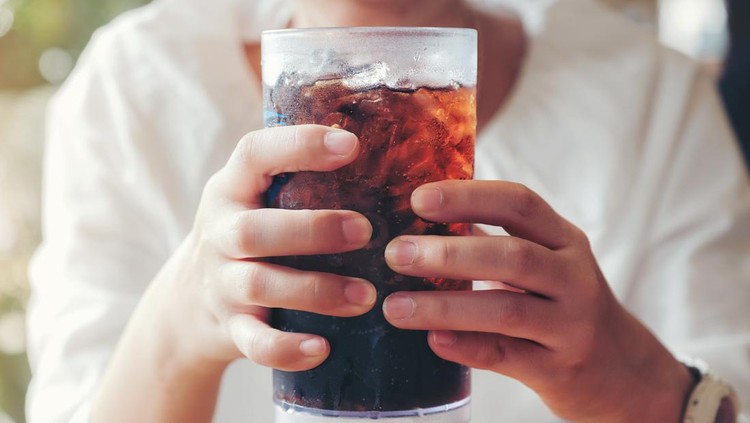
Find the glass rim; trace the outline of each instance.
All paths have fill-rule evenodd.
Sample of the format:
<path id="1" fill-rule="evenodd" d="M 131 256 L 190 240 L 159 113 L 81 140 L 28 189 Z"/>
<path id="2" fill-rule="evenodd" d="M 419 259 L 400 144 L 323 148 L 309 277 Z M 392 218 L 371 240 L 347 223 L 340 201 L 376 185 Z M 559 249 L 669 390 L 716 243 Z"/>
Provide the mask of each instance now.
<path id="1" fill-rule="evenodd" d="M 435 37 L 456 36 L 476 36 L 477 30 L 473 28 L 445 27 L 404 27 L 382 26 L 353 26 L 351 27 L 323 27 L 301 28 L 292 28 L 268 30 L 262 31 L 262 36 L 283 37 L 290 37 L 309 34 L 322 36 L 331 35 L 375 35 L 398 36 L 431 36 Z"/>

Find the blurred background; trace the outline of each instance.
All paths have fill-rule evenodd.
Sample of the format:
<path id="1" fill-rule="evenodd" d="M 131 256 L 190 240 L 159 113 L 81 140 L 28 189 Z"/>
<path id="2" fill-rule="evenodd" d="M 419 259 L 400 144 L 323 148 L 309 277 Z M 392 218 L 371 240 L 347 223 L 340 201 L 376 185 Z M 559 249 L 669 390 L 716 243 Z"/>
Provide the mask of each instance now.
<path id="1" fill-rule="evenodd" d="M 125 10 L 144 4 L 148 0 L 0 0 L 0 423 L 22 423 L 24 398 L 29 372 L 24 352 L 24 309 L 28 294 L 26 266 L 40 238 L 39 218 L 40 164 L 43 142 L 43 125 L 45 105 L 57 87 L 67 76 L 94 30 Z M 664 43 L 697 59 L 719 80 L 729 47 L 728 22 L 741 21 L 729 19 L 725 0 L 598 0 L 617 10 L 655 33 Z M 749 0 L 730 0 L 743 5 L 730 10 L 734 13 L 747 13 Z M 533 4 L 539 0 L 497 0 L 521 4 Z M 735 120 L 738 124 L 744 121 L 740 115 Z M 734 29 L 742 27 L 735 23 Z"/>
<path id="2" fill-rule="evenodd" d="M 40 238 L 39 217 L 40 166 L 43 142 L 43 124 L 45 105 L 57 86 L 65 79 L 94 30 L 125 10 L 143 4 L 147 0 L 0 0 L 0 423 L 24 423 L 23 410 L 24 398 L 29 372 L 24 352 L 24 310 L 28 292 L 26 272 L 27 263 Z"/>

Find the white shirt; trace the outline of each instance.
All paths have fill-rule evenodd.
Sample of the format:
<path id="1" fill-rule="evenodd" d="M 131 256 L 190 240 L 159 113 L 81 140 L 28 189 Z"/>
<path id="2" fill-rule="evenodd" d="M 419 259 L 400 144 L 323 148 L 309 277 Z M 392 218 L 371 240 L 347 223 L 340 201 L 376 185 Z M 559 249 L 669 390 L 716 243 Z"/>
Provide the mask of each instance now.
<path id="1" fill-rule="evenodd" d="M 557 211 L 587 232 L 605 275 L 619 299 L 675 351 L 701 357 L 735 386 L 747 408 L 750 402 L 750 184 L 710 80 L 685 58 L 665 49 L 632 24 L 586 0 L 561 0 L 539 15 L 521 80 L 508 103 L 481 134 L 477 147 L 476 173 L 479 179 L 506 179 L 524 183 L 544 197 Z M 258 39 L 261 29 L 280 27 L 289 20 L 289 5 L 283 0 L 161 0 L 123 16 L 97 33 L 50 108 L 45 169 L 44 241 L 31 265 L 32 295 L 29 313 L 29 354 L 33 375 L 28 397 L 29 423 L 85 421 L 89 402 L 119 337 L 147 284 L 189 231 L 206 180 L 223 165 L 242 134 L 262 126 L 261 98 L 247 67 L 241 43 Z M 215 422 L 272 422 L 271 372 L 244 360 L 231 365 L 224 378 Z M 474 422 L 556 420 L 535 395 L 517 382 L 495 374 L 474 371 L 473 408 Z"/>

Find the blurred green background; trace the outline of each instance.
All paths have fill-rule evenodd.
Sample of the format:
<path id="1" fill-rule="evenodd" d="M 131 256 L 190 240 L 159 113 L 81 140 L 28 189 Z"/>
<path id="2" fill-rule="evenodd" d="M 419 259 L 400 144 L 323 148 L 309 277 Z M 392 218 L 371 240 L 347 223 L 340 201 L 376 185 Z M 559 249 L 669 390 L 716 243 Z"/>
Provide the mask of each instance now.
<path id="1" fill-rule="evenodd" d="M 39 191 L 40 187 L 39 164 L 42 149 L 44 108 L 56 85 L 63 81 L 70 71 L 94 30 L 125 10 L 144 4 L 148 0 L 0 0 L 0 423 L 24 423 L 24 397 L 29 377 L 29 370 L 25 355 L 24 334 L 24 313 L 28 292 L 26 269 L 30 257 L 39 242 Z"/>
<path id="2" fill-rule="evenodd" d="M 143 4 L 146 0 L 0 0 L 0 89 L 18 89 L 32 87 L 48 82 L 56 83 L 64 78 L 73 62 L 88 41 L 93 31 L 124 10 Z"/>

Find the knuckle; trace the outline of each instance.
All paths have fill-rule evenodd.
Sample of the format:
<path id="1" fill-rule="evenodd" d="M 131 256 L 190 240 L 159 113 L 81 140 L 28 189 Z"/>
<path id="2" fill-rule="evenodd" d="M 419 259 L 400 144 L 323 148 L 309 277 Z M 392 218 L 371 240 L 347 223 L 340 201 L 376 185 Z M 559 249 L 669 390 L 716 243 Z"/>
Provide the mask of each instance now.
<path id="1" fill-rule="evenodd" d="M 516 301 L 516 296 L 507 292 L 499 291 L 495 293 L 496 297 L 496 308 L 495 312 L 497 325 L 502 328 L 517 327 L 521 326 L 524 322 L 526 318 L 525 314 L 526 312 L 520 301 Z"/>
<path id="2" fill-rule="evenodd" d="M 588 361 L 587 355 L 582 354 L 578 354 L 568 358 L 564 366 L 558 367 L 555 378 L 559 384 L 569 386 L 575 383 L 575 381 L 580 379 L 581 375 L 585 373 Z"/>
<path id="3" fill-rule="evenodd" d="M 257 330 L 248 338 L 246 347 L 245 348 L 245 354 L 248 358 L 257 363 L 262 365 L 265 364 L 268 347 L 268 345 L 272 340 L 273 335 L 269 336 L 261 336 Z"/>
<path id="4" fill-rule="evenodd" d="M 209 177 L 204 186 L 203 193 L 202 197 L 207 198 L 205 197 L 210 197 L 214 195 L 220 189 L 222 176 L 222 171 L 220 170 Z"/>
<path id="5" fill-rule="evenodd" d="M 606 282 L 598 280 L 597 276 L 586 270 L 577 271 L 578 277 L 578 298 L 577 303 L 587 305 L 587 307 L 596 307 L 602 304 L 602 301 L 607 298 L 604 297 Z"/>
<path id="6" fill-rule="evenodd" d="M 537 264 L 537 258 L 534 250 L 528 243 L 512 237 L 510 237 L 505 241 L 503 253 L 506 264 L 518 274 L 522 274 L 529 269 L 534 268 Z"/>
<path id="7" fill-rule="evenodd" d="M 594 259 L 586 258 L 582 259 L 576 256 L 565 257 L 566 261 L 564 265 L 560 266 L 561 272 L 561 277 L 570 285 L 575 287 L 576 291 L 576 295 L 562 300 L 572 306 L 583 306 L 582 308 L 587 310 L 597 309 L 609 303 L 609 286 L 606 280 Z"/>
<path id="8" fill-rule="evenodd" d="M 539 206 L 539 197 L 533 190 L 522 184 L 518 184 L 516 187 L 515 197 L 513 203 L 513 207 L 516 213 L 525 218 L 531 217 L 535 215 Z"/>
<path id="9" fill-rule="evenodd" d="M 244 275 L 240 278 L 239 287 L 240 294 L 248 301 L 253 304 L 260 304 L 264 303 L 268 296 L 269 288 L 269 281 L 261 267 L 253 264 L 245 267 Z"/>
<path id="10" fill-rule="evenodd" d="M 494 357 L 494 361 L 493 361 L 495 365 L 499 364 L 505 361 L 507 353 L 507 346 L 498 339 L 494 339 L 491 344 L 491 350 Z"/>
<path id="11" fill-rule="evenodd" d="M 252 355 L 251 359 L 257 363 L 266 366 L 277 368 L 286 366 L 291 358 L 286 350 L 285 334 L 271 329 L 265 329 L 258 332 L 255 339 L 251 353 Z"/>
<path id="12" fill-rule="evenodd" d="M 305 141 L 311 137 L 311 131 L 308 125 L 300 125 L 292 127 L 291 132 L 291 136 L 288 141 L 287 146 L 287 150 L 290 157 L 299 157 L 301 162 L 296 164 L 294 171 L 300 171 L 307 167 L 308 167 L 305 162 L 313 155 L 309 151 L 312 147 L 310 142 Z"/>
<path id="13" fill-rule="evenodd" d="M 595 331 L 591 324 L 585 324 L 577 330 L 576 342 L 581 348 L 582 356 L 580 361 L 584 362 L 588 362 L 588 357 L 590 357 L 595 348 L 597 338 L 595 335 Z"/>
<path id="14" fill-rule="evenodd" d="M 320 306 L 324 305 L 326 297 L 325 293 L 322 287 L 321 281 L 317 277 L 313 277 L 310 282 L 310 286 L 308 292 L 310 293 L 312 300 L 313 306 Z"/>
<path id="15" fill-rule="evenodd" d="M 587 252 L 591 251 L 590 241 L 587 234 L 580 228 L 576 226 L 571 224 L 572 228 L 571 233 L 573 244 L 578 246 L 582 250 Z"/>
<path id="16" fill-rule="evenodd" d="M 492 369 L 496 367 L 505 360 L 506 352 L 506 348 L 499 340 L 494 337 L 487 337 L 481 346 L 476 349 L 474 360 L 476 365 L 476 367 L 484 369 Z"/>
<path id="17" fill-rule="evenodd" d="M 249 237 L 246 233 L 247 221 L 247 217 L 245 213 L 237 213 L 232 218 L 227 229 L 227 237 L 232 240 L 238 250 L 242 252 L 248 251 L 251 247 Z"/>
<path id="18" fill-rule="evenodd" d="M 256 151 L 259 144 L 259 131 L 252 131 L 243 136 L 238 143 L 235 149 L 235 155 L 237 160 L 242 164 L 246 164 L 252 162 L 252 160 L 256 155 Z"/>
<path id="19" fill-rule="evenodd" d="M 319 308 L 325 307 L 330 302 L 331 296 L 329 292 L 325 289 L 323 277 L 317 274 L 313 274 L 308 277 L 304 284 L 304 291 L 312 307 Z"/>
<path id="20" fill-rule="evenodd" d="M 301 152 L 300 150 L 304 148 L 306 144 L 304 141 L 306 137 L 306 131 L 304 126 L 294 126 L 291 130 L 291 136 L 287 145 L 288 153 L 289 156 L 298 156 Z M 300 165 L 296 167 L 295 171 L 302 170 Z M 304 158 L 307 155 L 303 155 Z"/>
<path id="21" fill-rule="evenodd" d="M 213 322 L 218 324 L 220 327 L 229 328 L 229 318 L 228 305 L 227 303 L 229 300 L 219 287 L 214 287 L 213 284 L 207 284 L 203 297 L 208 310 L 211 312 L 210 317 Z"/>
<path id="22" fill-rule="evenodd" d="M 309 144 L 303 141 L 308 137 L 308 131 L 306 126 L 295 126 L 292 133 L 290 148 L 295 151 L 298 151 Z"/>
<path id="23" fill-rule="evenodd" d="M 557 378 L 560 383 L 568 384 L 577 379 L 584 373 L 594 359 L 596 344 L 596 338 L 591 327 L 587 325 L 578 325 L 578 327 L 568 331 L 566 336 L 568 345 L 575 347 L 568 349 L 568 353 L 564 356 L 564 365 L 558 366 L 558 370 Z"/>
<path id="24" fill-rule="evenodd" d="M 439 297 L 435 297 L 435 302 L 433 307 L 435 308 L 437 312 L 439 317 L 446 320 L 454 320 L 455 318 L 456 310 L 451 301 L 444 300 Z"/>
<path id="25" fill-rule="evenodd" d="M 457 256 L 458 252 L 454 245 L 449 240 L 445 239 L 440 239 L 440 242 L 438 250 L 438 259 L 441 265 L 448 267 L 454 267 L 457 263 L 458 259 Z"/>
<path id="26" fill-rule="evenodd" d="M 253 217 L 248 213 L 237 213 L 231 225 L 229 231 L 231 238 L 235 240 L 236 246 L 239 251 L 248 254 L 253 250 L 253 242 L 251 234 L 252 234 L 251 230 Z"/>
<path id="27" fill-rule="evenodd" d="M 261 224 L 260 212 L 254 211 L 246 211 L 238 213 L 230 229 L 233 239 L 235 239 L 237 249 L 248 257 L 255 257 L 259 255 L 264 241 L 264 225 Z"/>
<path id="28" fill-rule="evenodd" d="M 308 215 L 305 225 L 299 232 L 300 235 L 304 236 L 306 242 L 311 243 L 316 243 L 323 242 L 330 239 L 332 234 L 337 233 L 334 229 L 333 219 L 326 212 L 312 211 Z"/>

